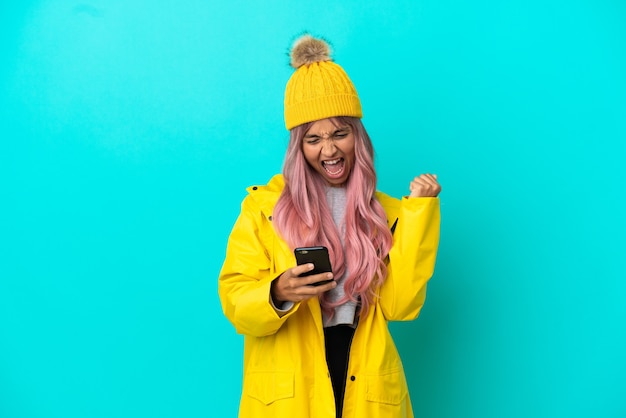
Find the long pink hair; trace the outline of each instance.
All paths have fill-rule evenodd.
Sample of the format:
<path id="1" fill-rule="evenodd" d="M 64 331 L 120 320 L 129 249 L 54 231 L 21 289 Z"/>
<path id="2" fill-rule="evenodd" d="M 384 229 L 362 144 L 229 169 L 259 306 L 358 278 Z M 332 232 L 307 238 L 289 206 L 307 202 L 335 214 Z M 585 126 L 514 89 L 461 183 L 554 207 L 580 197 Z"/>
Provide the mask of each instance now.
<path id="1" fill-rule="evenodd" d="M 297 247 L 320 245 L 328 247 L 335 278 L 341 277 L 347 269 L 349 274 L 344 279 L 345 296 L 334 303 L 330 302 L 325 294 L 319 297 L 322 310 L 331 317 L 335 307 L 349 300 L 361 302 L 361 314 L 366 315 L 376 296 L 376 288 L 383 283 L 387 273 L 385 261 L 392 245 L 392 236 L 387 225 L 386 215 L 381 204 L 375 199 L 376 177 L 373 160 L 373 145 L 360 119 L 351 117 L 335 117 L 332 122 L 338 126 L 351 126 L 355 140 L 355 158 L 354 165 L 346 183 L 345 234 L 345 254 L 341 244 L 340 231 L 335 224 L 326 201 L 325 180 L 307 163 L 302 150 L 303 138 L 312 123 L 303 124 L 292 129 L 283 169 L 285 186 L 274 210 L 274 222 L 276 229 L 292 250 Z"/>

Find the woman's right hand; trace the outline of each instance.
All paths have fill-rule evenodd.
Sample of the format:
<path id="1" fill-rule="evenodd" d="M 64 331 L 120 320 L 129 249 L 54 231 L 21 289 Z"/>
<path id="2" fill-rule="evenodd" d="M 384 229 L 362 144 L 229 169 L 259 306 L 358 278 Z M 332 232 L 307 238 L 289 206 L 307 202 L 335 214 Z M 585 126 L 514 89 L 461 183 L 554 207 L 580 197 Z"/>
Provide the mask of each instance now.
<path id="1" fill-rule="evenodd" d="M 279 303 L 290 301 L 295 303 L 307 300 L 313 297 L 336 287 L 336 282 L 333 278 L 333 274 L 328 272 L 302 277 L 298 275 L 311 271 L 315 267 L 310 262 L 287 270 L 271 283 L 271 295 L 274 302 Z M 314 283 L 327 280 L 331 280 L 330 282 L 317 286 L 313 286 Z"/>

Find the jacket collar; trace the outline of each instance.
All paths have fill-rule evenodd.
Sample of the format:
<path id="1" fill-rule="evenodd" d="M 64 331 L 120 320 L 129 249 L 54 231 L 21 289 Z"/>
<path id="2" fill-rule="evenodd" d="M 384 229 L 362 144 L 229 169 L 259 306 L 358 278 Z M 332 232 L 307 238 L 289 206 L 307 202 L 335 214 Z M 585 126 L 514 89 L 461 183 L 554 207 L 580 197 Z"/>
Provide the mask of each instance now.
<path id="1" fill-rule="evenodd" d="M 246 189 L 251 197 L 258 205 L 265 216 L 269 218 L 272 214 L 276 203 L 284 187 L 284 180 L 282 174 L 277 174 L 271 178 L 267 185 L 259 185 L 251 186 Z"/>
<path id="2" fill-rule="evenodd" d="M 256 201 L 263 213 L 267 218 L 271 217 L 276 204 L 284 187 L 284 179 L 282 174 L 275 174 L 266 185 L 259 185 L 251 186 L 246 189 L 251 197 Z M 378 201 L 381 203 L 387 214 L 388 226 L 391 228 L 397 220 L 400 214 L 400 201 L 389 196 L 384 193 L 377 191 L 375 195 Z"/>

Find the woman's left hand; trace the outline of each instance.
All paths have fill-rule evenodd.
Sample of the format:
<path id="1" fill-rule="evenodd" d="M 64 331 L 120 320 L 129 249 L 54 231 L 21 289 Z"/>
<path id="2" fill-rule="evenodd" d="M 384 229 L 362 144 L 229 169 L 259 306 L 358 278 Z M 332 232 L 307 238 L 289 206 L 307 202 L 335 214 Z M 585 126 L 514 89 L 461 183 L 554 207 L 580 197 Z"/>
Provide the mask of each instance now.
<path id="1" fill-rule="evenodd" d="M 437 180 L 437 174 L 427 174 L 422 174 L 414 178 L 409 187 L 410 189 L 410 197 L 437 197 L 441 191 L 441 187 Z"/>

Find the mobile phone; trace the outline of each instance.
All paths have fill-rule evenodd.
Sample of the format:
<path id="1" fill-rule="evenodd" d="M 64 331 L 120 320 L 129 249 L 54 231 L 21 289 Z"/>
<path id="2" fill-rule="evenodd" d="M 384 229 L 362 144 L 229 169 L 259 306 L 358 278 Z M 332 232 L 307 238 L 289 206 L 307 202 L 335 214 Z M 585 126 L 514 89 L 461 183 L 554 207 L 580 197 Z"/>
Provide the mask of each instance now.
<path id="1" fill-rule="evenodd" d="M 315 246 L 313 247 L 301 247 L 294 250 L 295 257 L 298 265 L 309 263 L 314 264 L 314 269 L 308 272 L 303 273 L 299 276 L 302 277 L 325 272 L 332 272 L 332 270 L 328 250 L 325 246 Z M 333 279 L 313 283 L 312 285 L 317 286 L 330 282 Z"/>

